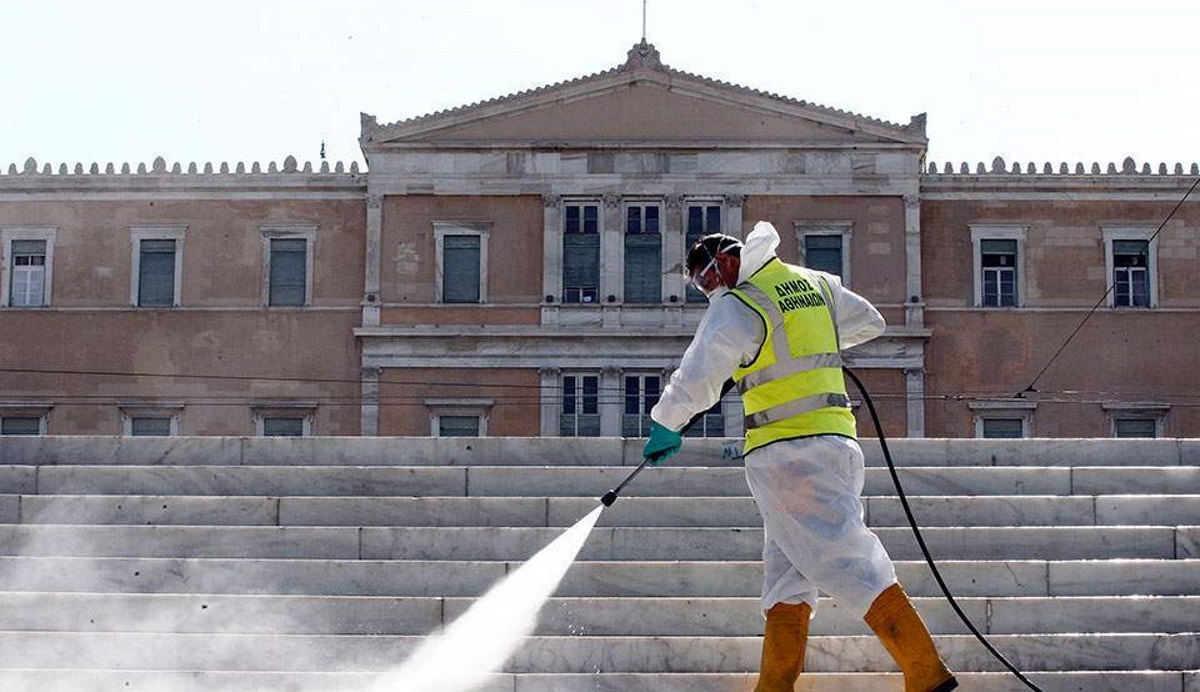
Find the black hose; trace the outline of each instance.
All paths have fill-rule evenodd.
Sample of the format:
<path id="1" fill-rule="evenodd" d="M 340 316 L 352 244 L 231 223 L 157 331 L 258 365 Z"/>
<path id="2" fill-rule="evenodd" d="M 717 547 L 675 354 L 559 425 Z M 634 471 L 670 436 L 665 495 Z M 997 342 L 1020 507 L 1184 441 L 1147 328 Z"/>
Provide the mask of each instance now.
<path id="1" fill-rule="evenodd" d="M 881 448 L 902 506 L 917 542 L 934 577 L 950 605 L 960 619 L 988 651 L 1023 683 L 1029 688 L 1038 692 L 1045 692 L 1030 680 L 994 647 L 972 622 L 959 605 L 946 584 L 924 540 L 903 489 L 894 463 L 890 453 L 880 420 L 872 400 L 865 387 L 855 373 L 844 366 L 843 371 L 853 382 L 863 397 L 877 432 Z"/>

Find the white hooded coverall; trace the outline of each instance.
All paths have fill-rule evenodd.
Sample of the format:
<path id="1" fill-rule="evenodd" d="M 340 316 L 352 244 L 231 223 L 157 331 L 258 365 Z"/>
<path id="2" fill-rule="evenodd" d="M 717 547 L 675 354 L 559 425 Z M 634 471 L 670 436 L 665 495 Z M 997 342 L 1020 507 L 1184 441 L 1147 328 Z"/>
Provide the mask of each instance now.
<path id="1" fill-rule="evenodd" d="M 777 603 L 807 603 L 816 611 L 818 590 L 823 590 L 864 615 L 876 597 L 896 580 L 893 563 L 877 537 L 865 526 L 860 495 L 864 481 L 863 453 L 856 440 L 837 435 L 822 435 L 775 442 L 751 451 L 745 458 L 746 477 L 764 521 L 762 608 L 764 612 Z M 765 338 L 765 328 L 758 314 L 721 288 L 713 297 L 694 337 L 651 413 L 653 421 L 679 432 L 694 415 L 713 406 L 719 399 L 722 387 L 739 366 L 751 363 Z M 824 274 L 832 294 L 842 350 L 878 337 L 886 329 L 883 317 L 867 300 L 842 286 L 839 277 Z M 743 282 L 774 257 L 780 238 L 771 223 L 759 222 L 747 237 L 742 249 L 738 283 Z"/>

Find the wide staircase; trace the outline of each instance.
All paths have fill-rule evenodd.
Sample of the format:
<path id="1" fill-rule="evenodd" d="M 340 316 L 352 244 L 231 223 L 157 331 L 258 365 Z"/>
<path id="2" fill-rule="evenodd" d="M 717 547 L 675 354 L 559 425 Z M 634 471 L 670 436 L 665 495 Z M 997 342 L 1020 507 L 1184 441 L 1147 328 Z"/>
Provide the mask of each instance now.
<path id="1" fill-rule="evenodd" d="M 425 635 L 464 612 L 477 597 L 591 510 L 639 461 L 640 441 L 613 439 L 473 439 L 0 437 L 0 691 L 392 691 L 378 676 L 398 666 Z M 890 444 L 925 539 L 961 606 L 993 643 L 1042 690 L 1200 692 L 1200 440 L 897 440 Z M 689 440 L 679 458 L 642 473 L 603 515 L 541 617 L 540 626 L 485 688 L 490 692 L 750 692 L 760 651 L 760 522 L 732 441 Z M 865 509 L 965 691 L 1029 690 L 996 662 L 957 619 L 935 584 L 907 524 L 877 444 L 864 440 L 868 461 Z M 813 621 L 804 691 L 901 691 L 902 681 L 889 657 L 855 614 L 824 598 Z"/>

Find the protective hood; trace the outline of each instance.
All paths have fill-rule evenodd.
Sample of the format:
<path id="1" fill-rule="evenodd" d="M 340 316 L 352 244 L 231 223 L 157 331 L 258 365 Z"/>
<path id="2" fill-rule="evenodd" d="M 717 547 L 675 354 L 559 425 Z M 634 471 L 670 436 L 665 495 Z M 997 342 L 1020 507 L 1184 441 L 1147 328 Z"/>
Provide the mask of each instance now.
<path id="1" fill-rule="evenodd" d="M 780 240 L 779 236 L 775 228 L 770 222 L 760 221 L 746 237 L 741 253 L 741 259 L 738 279 L 738 283 L 744 282 L 768 262 L 776 256 L 776 250 Z"/>

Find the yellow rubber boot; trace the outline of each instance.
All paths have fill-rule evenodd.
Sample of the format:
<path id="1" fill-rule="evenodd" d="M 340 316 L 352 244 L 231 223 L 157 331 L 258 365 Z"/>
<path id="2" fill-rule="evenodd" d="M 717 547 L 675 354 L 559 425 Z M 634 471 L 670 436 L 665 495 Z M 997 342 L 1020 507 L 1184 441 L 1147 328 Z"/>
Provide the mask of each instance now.
<path id="1" fill-rule="evenodd" d="M 793 692 L 795 683 L 804 667 L 805 652 L 812 609 L 807 603 L 796 604 L 778 603 L 767 611 L 759 678 L 753 692 Z"/>
<path id="2" fill-rule="evenodd" d="M 867 623 L 899 666 L 904 676 L 905 692 L 947 692 L 958 687 L 957 681 L 940 657 L 928 630 L 900 584 L 894 584 L 882 592 L 874 601 L 864 617 Z"/>

